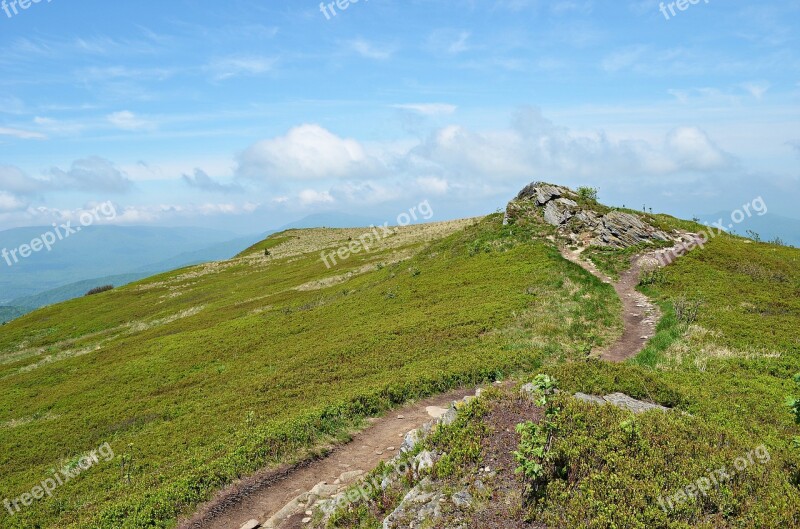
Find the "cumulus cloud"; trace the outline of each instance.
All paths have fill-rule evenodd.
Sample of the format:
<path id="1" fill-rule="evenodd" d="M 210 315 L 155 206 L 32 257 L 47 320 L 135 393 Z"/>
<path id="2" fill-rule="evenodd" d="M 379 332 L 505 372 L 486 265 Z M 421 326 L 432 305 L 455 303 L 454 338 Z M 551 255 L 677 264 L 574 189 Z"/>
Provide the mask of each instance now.
<path id="1" fill-rule="evenodd" d="M 237 193 L 243 191 L 242 187 L 236 184 L 223 184 L 210 177 L 207 173 L 200 169 L 195 169 L 192 176 L 184 174 L 181 176 L 184 182 L 191 187 L 204 191 L 222 193 Z"/>
<path id="2" fill-rule="evenodd" d="M 637 140 L 611 140 L 604 133 L 578 134 L 556 125 L 542 116 L 541 111 L 535 108 L 524 108 L 517 113 L 510 128 L 506 130 L 479 132 L 452 125 L 436 130 L 423 142 L 411 150 L 402 162 L 405 169 L 413 174 L 426 173 L 431 176 L 458 181 L 470 180 L 515 181 L 525 178 L 535 179 L 591 178 L 595 179 L 660 177 L 681 172 L 711 172 L 731 168 L 735 163 L 734 158 L 720 149 L 702 130 L 691 127 L 679 128 L 667 134 L 661 146 Z"/>
<path id="3" fill-rule="evenodd" d="M 11 166 L 0 166 L 0 189 L 10 194 L 25 195 L 35 194 L 46 190 L 50 184 L 44 180 L 38 180 L 30 177 L 17 167 Z"/>
<path id="4" fill-rule="evenodd" d="M 335 200 L 331 194 L 327 191 L 319 191 L 311 189 L 306 189 L 299 192 L 298 198 L 301 205 L 306 206 L 322 204 L 329 204 L 335 202 Z"/>
<path id="5" fill-rule="evenodd" d="M 54 184 L 61 189 L 83 191 L 95 191 L 117 193 L 126 192 L 132 187 L 132 183 L 128 177 L 111 162 L 105 159 L 96 156 L 75 161 L 69 170 L 65 171 L 58 168 L 51 169 L 49 174 Z"/>
<path id="6" fill-rule="evenodd" d="M 666 133 L 660 141 L 609 138 L 604 132 L 577 132 L 558 125 L 544 117 L 538 108 L 526 107 L 516 112 L 508 127 L 496 130 L 475 130 L 459 125 L 446 125 L 429 132 L 418 141 L 400 144 L 388 143 L 370 145 L 370 153 L 356 140 L 342 138 L 317 125 L 304 125 L 290 130 L 286 135 L 260 142 L 250 147 L 240 156 L 237 176 L 280 185 L 282 196 L 293 196 L 299 206 L 389 202 L 419 194 L 427 196 L 443 195 L 474 196 L 505 192 L 529 180 L 616 182 L 635 180 L 640 183 L 657 184 L 668 178 L 673 182 L 692 180 L 734 169 L 737 165 L 736 158 L 722 150 L 701 128 L 681 127 Z M 319 184 L 326 184 L 326 191 L 319 191 Z M 308 182 L 319 182 L 312 190 Z"/>
<path id="7" fill-rule="evenodd" d="M 24 210 L 27 206 L 27 202 L 24 201 L 19 197 L 4 191 L 0 191 L 0 213 L 6 213 Z"/>
<path id="8" fill-rule="evenodd" d="M 247 149 L 240 155 L 237 175 L 244 178 L 274 182 L 287 179 L 296 180 L 317 180 L 334 178 L 358 178 L 380 168 L 379 163 L 368 155 L 360 143 L 356 140 L 342 138 L 317 125 L 309 124 L 291 129 L 286 135 L 258 142 Z"/>
<path id="9" fill-rule="evenodd" d="M 673 170 L 684 170 L 705 171 L 721 169 L 732 164 L 732 158 L 717 147 L 703 130 L 691 127 L 677 128 L 668 134 L 666 141 L 666 146 L 676 165 Z"/>

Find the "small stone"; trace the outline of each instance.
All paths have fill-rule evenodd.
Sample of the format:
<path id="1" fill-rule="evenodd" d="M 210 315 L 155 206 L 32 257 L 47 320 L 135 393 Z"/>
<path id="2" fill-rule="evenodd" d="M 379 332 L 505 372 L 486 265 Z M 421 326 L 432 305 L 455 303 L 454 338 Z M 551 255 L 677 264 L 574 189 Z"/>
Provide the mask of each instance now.
<path id="1" fill-rule="evenodd" d="M 398 415 L 397 418 L 398 420 L 402 420 L 406 418 L 405 417 L 404 415 Z"/>
<path id="2" fill-rule="evenodd" d="M 306 517 L 302 519 L 302 523 L 305 524 L 307 524 L 311 522 L 312 518 L 310 517 Z"/>
<path id="3" fill-rule="evenodd" d="M 255 529 L 259 528 L 261 524 L 258 520 L 254 519 L 251 520 L 242 525 L 240 529 Z"/>
<path id="4" fill-rule="evenodd" d="M 462 509 L 471 507 L 473 501 L 473 497 L 466 491 L 462 491 L 455 494 L 451 498 L 453 502 L 458 508 Z"/>

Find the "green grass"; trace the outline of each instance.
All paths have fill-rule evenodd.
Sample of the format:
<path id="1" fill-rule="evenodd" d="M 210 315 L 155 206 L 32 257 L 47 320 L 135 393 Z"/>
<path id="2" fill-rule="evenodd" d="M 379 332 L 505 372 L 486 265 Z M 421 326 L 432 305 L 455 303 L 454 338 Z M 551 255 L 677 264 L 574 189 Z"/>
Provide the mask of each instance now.
<path id="1" fill-rule="evenodd" d="M 638 420 L 641 436 L 634 445 L 624 440 L 619 425 L 625 415 L 613 409 L 572 405 L 572 413 L 565 414 L 556 451 L 569 469 L 569 484 L 555 479 L 544 503 L 537 506 L 537 519 L 549 523 L 563 519 L 585 527 L 617 527 L 800 527 L 799 453 L 791 448 L 791 440 L 799 431 L 784 404 L 792 389 L 791 377 L 800 365 L 800 342 L 796 336 L 800 323 L 800 251 L 725 235 L 712 239 L 704 249 L 695 249 L 665 270 L 662 280 L 644 290 L 659 301 L 665 313 L 654 337 L 641 354 L 624 365 L 613 365 L 590 361 L 553 366 L 549 371 L 557 376 L 567 390 L 599 394 L 621 391 L 640 399 L 658 402 L 689 414 L 652 414 Z M 667 515 L 657 505 L 658 496 L 669 494 L 705 475 L 705 469 L 732 465 L 736 458 L 762 445 L 770 451 L 771 462 L 752 468 L 702 501 L 689 502 Z M 697 321 L 690 325 L 677 319 L 672 305 L 684 297 L 703 301 Z"/>
<path id="2" fill-rule="evenodd" d="M 0 511 L 1 527 L 125 528 L 168 527 L 223 485 L 264 466 L 298 457 L 306 450 L 341 437 L 365 418 L 405 401 L 460 385 L 532 370 L 545 359 L 579 359 L 590 346 L 606 343 L 620 332 L 619 303 L 610 287 L 561 259 L 555 249 L 534 239 L 524 228 L 501 228 L 501 216 L 493 215 L 479 223 L 428 243 L 422 238 L 398 238 L 373 252 L 357 254 L 329 270 L 319 260 L 320 249 L 336 247 L 348 232 L 335 232 L 321 245 L 310 244 L 301 252 L 281 252 L 307 232 L 280 233 L 229 262 L 179 270 L 108 292 L 42 309 L 4 326 L 0 338 L 0 440 L 2 444 L 0 488 L 8 499 L 17 497 L 51 475 L 52 470 L 108 441 L 117 456 L 112 462 L 102 462 L 14 517 Z M 271 248 L 273 258 L 263 258 L 263 248 Z"/>

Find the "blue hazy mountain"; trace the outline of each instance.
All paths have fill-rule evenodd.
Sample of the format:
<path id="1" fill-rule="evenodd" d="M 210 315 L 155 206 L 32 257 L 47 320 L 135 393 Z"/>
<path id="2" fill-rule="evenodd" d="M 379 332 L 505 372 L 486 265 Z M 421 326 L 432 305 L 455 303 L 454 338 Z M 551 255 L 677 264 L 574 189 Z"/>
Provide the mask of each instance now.
<path id="1" fill-rule="evenodd" d="M 230 247 L 218 245 L 241 238 L 230 232 L 193 228 L 92 226 L 54 243 L 50 252 L 45 249 L 14 262 L 13 258 L 0 258 L 0 304 L 6 304 L 17 298 L 30 296 L 89 279 L 143 272 L 155 273 L 195 262 L 224 258 Z M 52 230 L 52 227 L 27 227 L 0 232 L 0 252 L 4 249 L 10 252 Z"/>

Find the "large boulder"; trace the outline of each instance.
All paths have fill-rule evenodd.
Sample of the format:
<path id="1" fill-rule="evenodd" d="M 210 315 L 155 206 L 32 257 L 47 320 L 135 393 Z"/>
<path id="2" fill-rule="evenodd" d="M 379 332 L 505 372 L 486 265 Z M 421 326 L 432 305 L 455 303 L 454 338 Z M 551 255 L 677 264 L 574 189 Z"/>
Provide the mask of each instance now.
<path id="1" fill-rule="evenodd" d="M 515 222 L 524 216 L 536 215 L 547 223 L 558 228 L 559 233 L 576 243 L 606 247 L 625 248 L 644 242 L 669 241 L 674 238 L 643 220 L 639 215 L 610 209 L 590 200 L 581 200 L 578 193 L 566 187 L 542 182 L 535 182 L 525 187 L 507 207 L 504 223 L 509 224 Z"/>

